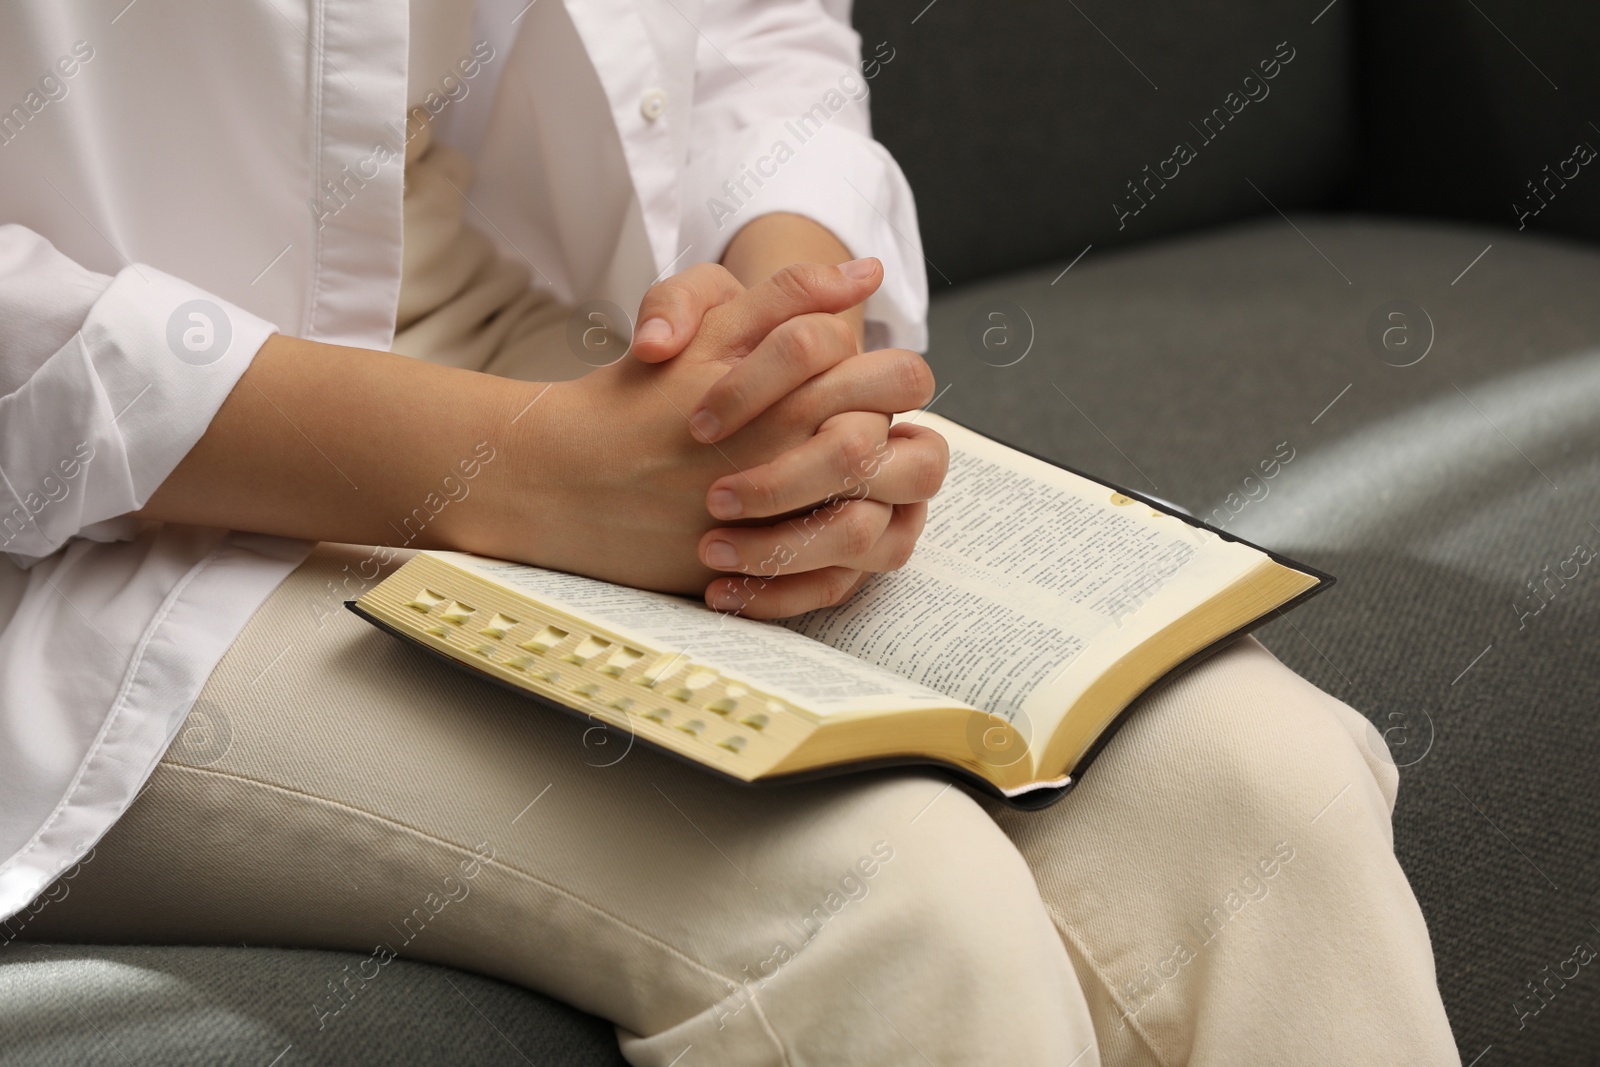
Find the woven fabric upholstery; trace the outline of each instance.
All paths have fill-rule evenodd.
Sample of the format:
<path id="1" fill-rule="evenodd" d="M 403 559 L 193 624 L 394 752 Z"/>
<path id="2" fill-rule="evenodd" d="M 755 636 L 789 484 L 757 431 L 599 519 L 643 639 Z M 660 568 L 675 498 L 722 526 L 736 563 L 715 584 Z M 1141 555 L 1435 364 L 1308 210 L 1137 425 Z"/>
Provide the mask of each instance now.
<path id="1" fill-rule="evenodd" d="M 522 1065 L 529 1062 L 587 1067 L 622 1065 L 611 1026 L 537 994 L 485 978 L 403 960 L 389 962 L 364 1001 L 354 1001 L 320 1028 L 316 1007 L 330 997 L 325 984 L 368 957 L 355 954 L 262 948 L 33 945 L 17 942 L 0 951 L 0 1067 L 84 1067 L 101 1064 L 129 1067 L 172 1067 L 189 1064 L 290 1067 L 294 1065 L 427 1064 L 456 1063 Z"/>
<path id="2" fill-rule="evenodd" d="M 855 21 L 867 60 L 875 134 L 899 160 L 917 196 L 930 282 L 937 287 L 1074 255 L 1092 241 L 1099 249 L 1271 210 L 1268 201 L 1286 210 L 1326 200 L 1344 182 L 1352 156 L 1355 70 L 1350 4 L 1336 4 L 1312 25 L 1317 9 L 1258 0 L 1183 0 L 1154 7 L 1097 0 L 990 4 L 918 0 L 875 0 L 856 4 Z M 1281 42 L 1294 58 L 1263 83 L 1259 64 L 1272 61 Z M 1193 146 L 1194 160 L 1162 168 L 1180 142 Z M 1118 213 L 1138 206 L 1130 181 L 1149 205 L 1123 221 Z"/>
<path id="3" fill-rule="evenodd" d="M 1594 63 L 1594 42 L 1600 38 L 1600 7 L 1582 0 L 1474 0 L 1387 0 L 1356 7 L 1360 138 L 1355 201 L 1362 209 L 1483 221 L 1517 228 L 1522 211 L 1533 212 L 1525 221 L 1527 230 L 1600 239 L 1600 157 L 1585 165 L 1567 162 L 1580 142 L 1600 151 L 1600 67 Z"/>

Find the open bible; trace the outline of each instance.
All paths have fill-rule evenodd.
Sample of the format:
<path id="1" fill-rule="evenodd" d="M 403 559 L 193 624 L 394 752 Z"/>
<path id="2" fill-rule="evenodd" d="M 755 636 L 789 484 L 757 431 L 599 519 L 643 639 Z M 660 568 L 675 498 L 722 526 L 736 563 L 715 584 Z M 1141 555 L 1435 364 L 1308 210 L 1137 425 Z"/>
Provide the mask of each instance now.
<path id="1" fill-rule="evenodd" d="M 1332 583 L 1327 575 L 1238 540 L 1153 500 L 1022 453 L 928 412 L 911 417 L 940 431 L 950 443 L 950 470 L 913 556 L 902 570 L 873 576 L 852 600 L 778 624 L 720 614 L 695 601 L 520 564 L 448 552 L 421 552 L 349 606 L 362 618 L 488 678 L 582 715 L 741 782 L 766 782 L 893 764 L 934 763 L 1022 807 L 1043 807 L 1069 789 L 1139 695 L 1165 675 Z M 760 581 L 752 578 L 747 596 L 759 597 Z"/>

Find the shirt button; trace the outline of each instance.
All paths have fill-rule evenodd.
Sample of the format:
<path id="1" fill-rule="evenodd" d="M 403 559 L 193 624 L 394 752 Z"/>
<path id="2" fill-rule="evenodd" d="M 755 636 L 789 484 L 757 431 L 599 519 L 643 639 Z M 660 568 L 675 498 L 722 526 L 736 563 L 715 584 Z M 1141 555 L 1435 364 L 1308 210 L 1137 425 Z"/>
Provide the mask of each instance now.
<path id="1" fill-rule="evenodd" d="M 641 114 L 648 120 L 655 121 L 665 112 L 667 105 L 667 97 L 665 91 L 658 89 L 653 89 L 643 94 L 640 105 Z"/>

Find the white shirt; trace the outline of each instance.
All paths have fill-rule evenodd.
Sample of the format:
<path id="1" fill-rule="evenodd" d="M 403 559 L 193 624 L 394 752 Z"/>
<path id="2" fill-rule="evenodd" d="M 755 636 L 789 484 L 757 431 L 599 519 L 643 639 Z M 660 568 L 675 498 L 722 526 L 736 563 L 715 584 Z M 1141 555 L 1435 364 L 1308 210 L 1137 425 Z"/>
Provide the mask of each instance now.
<path id="1" fill-rule="evenodd" d="M 408 48 L 408 6 L 399 0 L 240 0 L 167 14 L 160 5 L 71 0 L 9 0 L 0 7 L 0 553 L 0 804 L 0 918 L 18 911 L 93 845 L 127 807 L 180 727 L 208 674 L 255 609 L 308 552 L 304 542 L 129 520 L 199 438 L 264 339 L 273 332 L 385 350 L 391 342 L 401 265 L 401 187 Z M 870 343 L 925 348 L 926 295 L 912 194 L 888 153 L 870 138 L 858 43 L 841 0 L 478 0 L 470 53 L 437 80 L 439 131 L 477 164 L 469 201 L 505 255 L 522 256 L 564 302 L 606 298 L 632 309 L 654 278 L 719 256 L 738 227 L 765 212 L 794 211 L 823 223 L 855 254 L 882 258 L 888 281 L 866 306 Z"/>

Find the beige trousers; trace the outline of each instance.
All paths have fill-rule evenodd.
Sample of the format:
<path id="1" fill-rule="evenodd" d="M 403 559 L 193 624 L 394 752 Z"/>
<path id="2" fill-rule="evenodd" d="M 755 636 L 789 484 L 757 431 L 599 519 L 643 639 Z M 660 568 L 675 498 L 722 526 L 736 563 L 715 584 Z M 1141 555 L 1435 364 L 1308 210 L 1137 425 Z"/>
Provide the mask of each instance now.
<path id="1" fill-rule="evenodd" d="M 870 774 L 798 786 L 736 787 L 457 672 L 344 612 L 364 550 L 323 546 L 265 604 L 211 677 L 187 724 L 146 789 L 75 877 L 70 895 L 31 923 L 28 938 L 272 944 L 349 949 L 366 957 L 307 991 L 302 1042 L 360 1012 L 395 955 L 465 968 L 538 989 L 613 1021 L 632 1064 L 701 1064 L 1459 1064 L 1436 986 L 1424 919 L 1393 856 L 1389 817 L 1398 775 L 1375 732 L 1358 713 L 1296 676 L 1249 638 L 1148 695 L 1075 792 L 1044 813 L 1011 813 L 927 773 Z"/>

